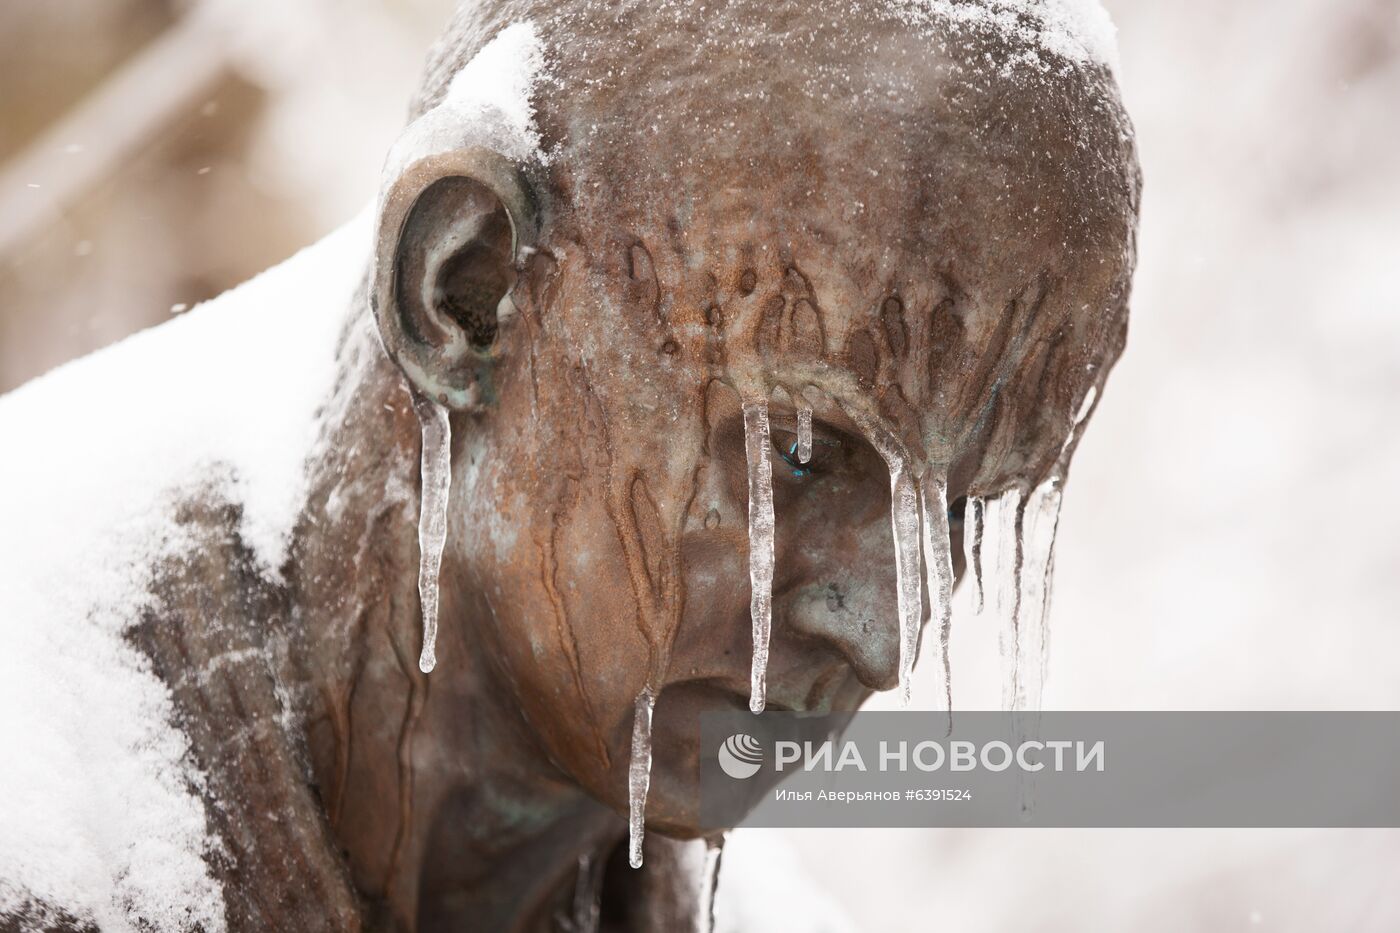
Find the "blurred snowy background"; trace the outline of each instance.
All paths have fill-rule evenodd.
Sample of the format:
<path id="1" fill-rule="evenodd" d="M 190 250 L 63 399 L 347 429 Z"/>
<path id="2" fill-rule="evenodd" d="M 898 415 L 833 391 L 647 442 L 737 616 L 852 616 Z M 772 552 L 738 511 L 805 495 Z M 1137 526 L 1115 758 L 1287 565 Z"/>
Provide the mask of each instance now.
<path id="1" fill-rule="evenodd" d="M 1131 339 L 1074 465 L 1061 527 L 1046 707 L 1060 709 L 1400 709 L 1400 104 L 1400 0 L 1105 0 L 1120 30 L 1123 93 L 1138 128 L 1146 185 Z M 0 391 L 224 290 L 351 217 L 373 193 L 383 155 L 401 123 L 428 44 L 445 23 L 452 0 L 266 0 L 193 5 L 162 0 L 67 0 L 0 5 Z M 1400 831 L 750 831 L 760 850 L 785 839 L 862 930 L 1398 930 Z M 961 595 L 953 647 L 958 706 L 994 708 L 999 692 L 994 633 L 970 618 Z M 915 703 L 933 705 L 930 675 Z M 731 872 L 749 861 L 736 844 Z"/>
<path id="2" fill-rule="evenodd" d="M 342 224 L 372 198 L 386 151 L 401 127 L 429 45 L 446 24 L 452 0 L 64 0 L 60 3 L 0 2 L 0 391 L 226 290 Z"/>

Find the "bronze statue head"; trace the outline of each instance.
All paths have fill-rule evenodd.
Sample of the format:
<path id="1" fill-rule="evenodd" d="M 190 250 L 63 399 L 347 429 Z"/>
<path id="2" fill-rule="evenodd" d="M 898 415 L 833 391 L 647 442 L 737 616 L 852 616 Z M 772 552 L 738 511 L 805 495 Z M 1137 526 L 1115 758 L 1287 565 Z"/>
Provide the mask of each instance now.
<path id="1" fill-rule="evenodd" d="M 426 415 L 450 426 L 450 469 L 436 669 L 413 687 L 412 720 L 433 738 L 411 755 L 415 806 L 435 812 L 420 858 L 461 861 L 467 845 L 451 838 L 482 805 L 480 787 L 462 778 L 494 755 L 527 758 L 553 781 L 626 813 L 635 725 L 655 705 L 647 824 L 673 836 L 695 835 L 696 715 L 749 704 L 755 681 L 749 526 L 756 410 L 767 410 L 775 526 L 766 703 L 781 710 L 844 711 L 897 682 L 902 664 L 890 467 L 933 485 L 956 553 L 964 501 L 1061 479 L 1080 426 L 1123 346 L 1140 185 L 1131 131 L 1110 68 L 1053 24 L 992 2 L 740 2 L 714 4 L 491 2 L 467 5 L 433 54 L 408 127 L 386 166 L 368 293 L 377 336 Z M 360 446 L 386 437 L 418 465 L 401 395 L 387 428 L 357 428 Z M 392 677 L 358 661 L 339 674 L 344 684 Z M 398 584 L 388 617 L 406 618 L 415 596 Z M 804 410 L 811 412 L 811 459 L 797 451 Z M 413 553 L 405 532 L 365 524 L 360 536 L 394 535 Z M 547 824 L 543 811 L 519 804 L 519 821 Z"/>

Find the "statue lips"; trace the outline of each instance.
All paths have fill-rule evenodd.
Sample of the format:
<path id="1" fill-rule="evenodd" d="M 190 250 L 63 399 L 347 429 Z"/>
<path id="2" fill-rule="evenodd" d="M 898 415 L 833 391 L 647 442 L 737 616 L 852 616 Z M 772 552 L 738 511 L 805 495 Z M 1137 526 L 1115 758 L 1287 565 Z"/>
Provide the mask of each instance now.
<path id="1" fill-rule="evenodd" d="M 703 833 L 699 812 L 702 760 L 713 760 L 716 748 L 701 746 L 701 723 L 703 714 L 719 711 L 742 712 L 744 721 L 752 721 L 751 734 L 761 739 L 764 733 L 763 717 L 750 715 L 746 679 L 715 678 L 697 679 L 670 684 L 663 689 L 656 703 L 653 731 L 653 760 L 647 810 L 647 826 L 681 838 L 691 838 Z M 762 792 L 768 782 L 761 776 L 744 783 L 743 798 L 751 805 L 750 795 Z M 769 712 L 787 713 L 800 711 L 782 703 L 769 703 Z M 614 764 L 626 766 L 626 760 Z"/>
<path id="2" fill-rule="evenodd" d="M 683 717 L 677 723 L 698 722 L 702 713 L 732 709 L 747 710 L 749 706 L 748 679 L 712 677 L 687 680 L 669 684 L 664 688 L 658 701 L 658 709 L 664 706 L 671 710 L 671 715 Z M 780 712 L 802 712 L 802 706 L 771 699 L 767 709 Z"/>

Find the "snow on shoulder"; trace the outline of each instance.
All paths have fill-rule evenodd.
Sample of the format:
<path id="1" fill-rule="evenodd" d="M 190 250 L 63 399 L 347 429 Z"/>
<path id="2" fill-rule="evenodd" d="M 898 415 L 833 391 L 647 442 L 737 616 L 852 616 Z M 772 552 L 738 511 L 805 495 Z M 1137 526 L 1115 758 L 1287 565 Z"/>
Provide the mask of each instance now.
<path id="1" fill-rule="evenodd" d="M 123 636 L 147 601 L 146 580 L 153 562 L 179 547 L 170 509 L 178 496 L 214 482 L 220 495 L 242 507 L 241 535 L 269 577 L 282 564 L 305 489 L 304 465 L 314 436 L 316 412 L 333 387 L 337 339 L 369 252 L 367 216 L 259 277 L 179 318 L 47 374 L 0 399 L 0 574 L 0 729 L 8 754 L 0 773 L 0 926 L 26 928 L 53 910 L 106 931 L 224 929 L 223 895 L 203 860 L 219 843 L 209 836 L 186 738 L 173 724 L 170 694 Z"/>
<path id="2" fill-rule="evenodd" d="M 1019 57 L 1020 62 L 1045 69 L 1055 60 L 1083 66 L 1099 65 L 1116 71 L 1118 63 L 1116 30 L 1108 13 L 1098 0 L 889 0 L 898 14 L 912 25 L 924 27 L 943 22 L 958 27 L 992 30 L 1020 40 L 1031 50 Z"/>
<path id="3" fill-rule="evenodd" d="M 240 508 L 240 535 L 267 577 L 277 578 L 306 491 L 305 465 L 315 438 L 317 411 L 333 389 L 337 342 L 373 240 L 370 212 L 295 258 L 187 314 L 43 376 L 0 399 L 0 567 L 0 730 L 12 755 L 0 772 L 0 927 L 22 929 L 67 917 L 106 931 L 224 929 L 224 896 L 204 861 L 220 844 L 209 835 L 186 737 L 173 725 L 170 694 L 123 635 L 150 601 L 146 583 L 152 565 L 181 546 L 172 511 L 180 497 L 208 487 Z M 502 29 L 455 77 L 442 101 L 408 129 L 390 154 L 384 178 L 395 178 L 396 162 L 466 145 L 488 146 L 518 162 L 545 161 L 529 98 L 546 65 L 535 25 L 525 21 Z"/>

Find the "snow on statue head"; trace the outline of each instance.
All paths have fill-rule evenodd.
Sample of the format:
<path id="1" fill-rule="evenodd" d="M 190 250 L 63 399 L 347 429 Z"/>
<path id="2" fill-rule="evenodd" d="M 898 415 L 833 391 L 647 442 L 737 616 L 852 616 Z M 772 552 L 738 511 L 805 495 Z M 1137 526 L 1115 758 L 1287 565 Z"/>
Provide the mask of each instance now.
<path id="1" fill-rule="evenodd" d="M 1124 340 L 1139 185 L 1132 139 L 1111 72 L 1112 30 L 1093 0 L 737 0 L 723 4 L 490 1 L 466 5 L 433 56 L 410 122 L 386 162 L 364 287 L 342 311 L 361 257 L 358 227 L 179 321 L 0 400 L 0 423 L 44 438 L 0 463 L 0 484 L 42 500 L 65 535 L 81 521 L 113 548 L 99 563 L 61 538 L 0 537 L 19 586 L 0 592 L 0 673 L 23 685 L 27 708 L 83 711 L 45 736 L 73 736 L 86 767 L 46 763 L 0 773 L 0 800 L 47 800 L 23 826 L 0 825 L 0 921 L 13 906 L 6 887 L 104 928 L 307 929 L 535 929 L 591 900 L 631 818 L 631 860 L 647 863 L 606 886 L 638 896 L 621 911 L 633 926 L 669 929 L 684 900 L 654 901 L 672 839 L 696 835 L 697 714 L 708 709 L 854 710 L 871 691 L 907 685 L 922 630 L 929 671 L 944 678 L 950 589 L 966 553 L 1007 641 L 1006 703 L 1030 708 L 1039 696 L 1051 546 L 1068 459 Z M 72 596 L 76 572 L 102 577 L 112 612 L 96 613 Z M 35 789 L 60 772 L 102 805 L 64 804 Z M 93 839 L 80 878 L 50 825 Z M 92 661 L 71 682 L 40 677 L 57 651 Z M 84 432 L 54 432 L 55 411 L 82 413 Z M 42 493 L 58 459 L 85 471 Z M 43 553 L 65 569 L 60 586 L 32 569 Z M 134 511 L 150 533 L 128 548 Z"/>

